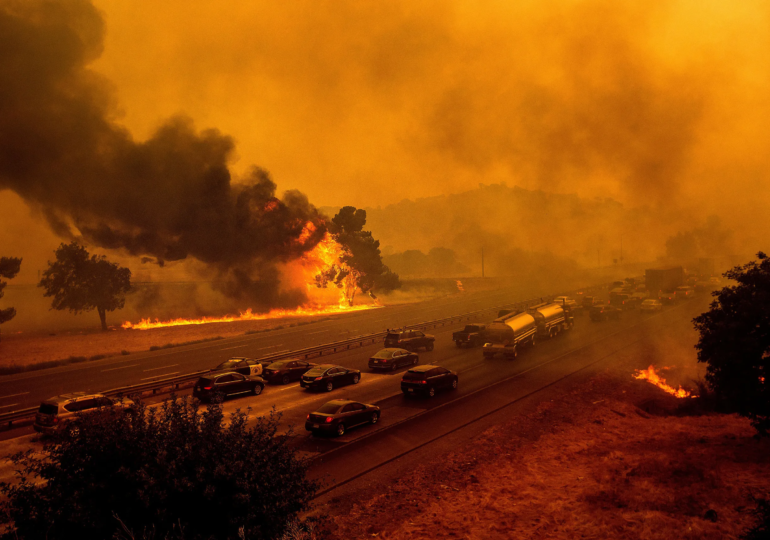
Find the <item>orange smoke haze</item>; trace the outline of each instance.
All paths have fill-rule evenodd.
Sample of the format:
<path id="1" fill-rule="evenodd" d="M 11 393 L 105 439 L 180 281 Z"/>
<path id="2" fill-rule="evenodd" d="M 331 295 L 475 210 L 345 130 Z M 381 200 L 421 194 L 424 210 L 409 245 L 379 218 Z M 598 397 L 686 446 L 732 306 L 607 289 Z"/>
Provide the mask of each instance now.
<path id="1" fill-rule="evenodd" d="M 379 206 L 432 195 L 464 192 L 484 182 L 618 200 L 627 209 L 652 207 L 678 223 L 716 213 L 739 236 L 751 236 L 758 250 L 770 231 L 767 126 L 770 119 L 770 7 L 762 0 L 727 2 L 692 0 L 543 0 L 473 2 L 454 0 L 399 0 L 381 3 L 304 0 L 286 3 L 198 1 L 94 0 L 105 20 L 104 50 L 94 52 L 90 67 L 105 78 L 104 108 L 140 142 L 150 138 L 165 119 L 180 112 L 190 117 L 198 129 L 214 128 L 233 137 L 236 152 L 229 158 L 235 185 L 248 176 L 252 163 L 269 171 L 281 191 L 297 188 L 315 205 Z M 33 283 L 60 241 L 16 195 L 0 191 L 0 254 L 25 257 L 17 283 Z M 118 251 L 109 257 L 132 267 L 138 280 L 183 279 L 200 274 L 197 261 L 186 260 L 164 269 L 142 265 Z M 640 231 L 663 242 L 670 232 L 645 222 Z"/>

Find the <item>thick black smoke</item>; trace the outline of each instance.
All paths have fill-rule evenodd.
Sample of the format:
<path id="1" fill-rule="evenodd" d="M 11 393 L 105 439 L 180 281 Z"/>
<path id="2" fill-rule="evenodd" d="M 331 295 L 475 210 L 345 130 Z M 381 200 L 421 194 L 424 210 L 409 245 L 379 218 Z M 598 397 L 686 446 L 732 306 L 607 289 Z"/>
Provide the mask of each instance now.
<path id="1" fill-rule="evenodd" d="M 123 249 L 136 256 L 152 256 L 159 264 L 191 257 L 207 263 L 224 282 L 222 290 L 256 308 L 295 305 L 304 299 L 300 292 L 281 293 L 275 264 L 296 258 L 316 244 L 325 231 L 322 217 L 301 192 L 289 191 L 280 199 L 276 198 L 276 187 L 265 171 L 255 168 L 244 183 L 232 184 L 228 163 L 234 148 L 233 140 L 214 129 L 197 133 L 189 119 L 171 118 L 147 142 L 135 142 L 130 133 L 115 122 L 116 110 L 109 83 L 86 67 L 103 52 L 104 21 L 94 6 L 86 0 L 13 0 L 0 3 L 0 189 L 12 189 L 44 214 L 54 231 L 64 237 L 75 237 L 74 225 L 86 241 L 104 248 Z M 312 234 L 299 239 L 308 221 L 316 225 Z"/>

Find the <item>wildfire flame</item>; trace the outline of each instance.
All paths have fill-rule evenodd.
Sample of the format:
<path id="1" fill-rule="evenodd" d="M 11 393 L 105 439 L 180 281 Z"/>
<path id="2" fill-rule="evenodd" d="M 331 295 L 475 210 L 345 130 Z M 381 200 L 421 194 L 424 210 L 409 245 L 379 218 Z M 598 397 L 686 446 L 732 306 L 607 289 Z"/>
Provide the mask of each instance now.
<path id="1" fill-rule="evenodd" d="M 456 283 L 458 291 L 463 292 L 464 292 L 464 288 L 462 283 L 460 280 L 456 280 Z"/>
<path id="2" fill-rule="evenodd" d="M 666 392 L 678 398 L 697 397 L 690 394 L 692 393 L 679 386 L 677 390 L 667 384 L 665 379 L 661 377 L 656 371 L 654 366 L 650 365 L 647 370 L 637 370 L 633 377 L 637 379 L 643 379 L 660 388 Z"/>
<path id="3" fill-rule="evenodd" d="M 330 283 L 340 289 L 340 295 L 337 305 L 331 304 L 324 305 L 315 303 L 302 306 L 292 310 L 274 309 L 266 313 L 254 313 L 249 309 L 236 315 L 228 315 L 216 317 L 189 318 L 179 318 L 165 321 L 144 319 L 136 323 L 124 322 L 121 328 L 144 330 L 166 327 L 242 321 L 253 321 L 284 317 L 294 317 L 315 316 L 364 310 L 382 306 L 375 300 L 376 305 L 353 305 L 361 274 L 343 262 L 348 251 L 328 232 L 319 243 L 299 260 L 309 292 L 317 288 L 327 288 Z M 308 222 L 297 240 L 300 244 L 304 244 L 317 229 L 312 223 Z"/>

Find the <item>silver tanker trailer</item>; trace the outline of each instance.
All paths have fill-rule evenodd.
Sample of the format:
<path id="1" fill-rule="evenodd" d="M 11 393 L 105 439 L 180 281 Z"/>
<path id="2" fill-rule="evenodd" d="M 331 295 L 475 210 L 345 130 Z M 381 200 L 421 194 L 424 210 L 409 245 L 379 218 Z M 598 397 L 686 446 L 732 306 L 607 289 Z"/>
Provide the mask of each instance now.
<path id="1" fill-rule="evenodd" d="M 537 330 L 536 318 L 531 313 L 519 313 L 506 315 L 497 319 L 486 327 L 485 335 L 487 342 L 483 347 L 483 358 L 492 358 L 498 354 L 503 354 L 505 358 L 512 359 L 517 356 L 519 346 L 526 344 L 535 345 Z"/>
<path id="2" fill-rule="evenodd" d="M 539 338 L 549 338 L 553 337 L 562 331 L 572 328 L 574 322 L 569 305 L 564 305 L 557 303 L 549 303 L 530 307 L 527 312 L 535 318 L 537 329 L 537 333 Z"/>

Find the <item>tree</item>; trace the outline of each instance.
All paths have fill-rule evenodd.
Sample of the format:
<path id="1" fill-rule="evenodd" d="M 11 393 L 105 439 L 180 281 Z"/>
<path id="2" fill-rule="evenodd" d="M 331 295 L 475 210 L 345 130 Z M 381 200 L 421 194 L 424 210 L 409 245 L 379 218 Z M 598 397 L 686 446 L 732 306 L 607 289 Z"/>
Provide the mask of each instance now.
<path id="1" fill-rule="evenodd" d="M 696 348 L 698 352 L 698 361 L 708 364 L 706 379 L 720 401 L 743 416 L 750 418 L 755 428 L 762 434 L 766 435 L 770 426 L 770 259 L 761 251 L 757 256 L 759 260 L 729 270 L 724 276 L 738 283 L 713 293 L 717 299 L 711 303 L 709 311 L 695 318 L 693 322 L 700 335 Z"/>
<path id="2" fill-rule="evenodd" d="M 0 257 L 0 277 L 8 279 L 12 279 L 18 274 L 22 260 L 21 258 Z M 15 308 L 10 307 L 5 309 L 0 309 L 0 325 L 12 319 L 16 314 Z M 4 297 L 4 289 L 8 283 L 4 281 L 0 281 L 0 298 Z"/>
<path id="3" fill-rule="evenodd" d="M 63 244 L 55 251 L 56 262 L 49 262 L 49 267 L 44 273 L 39 286 L 45 288 L 45 297 L 53 297 L 52 309 L 62 310 L 67 309 L 76 314 L 82 312 L 97 309 L 100 318 L 102 330 L 107 330 L 106 312 L 123 308 L 125 304 L 125 295 L 131 288 L 131 271 L 107 260 L 105 256 L 90 255 L 86 248 L 73 241 L 69 244 Z"/>
<path id="4" fill-rule="evenodd" d="M 247 427 L 247 415 L 237 410 L 226 421 L 220 406 L 216 404 L 201 412 L 197 400 L 173 398 L 154 408 L 146 408 L 142 403 L 132 406 L 131 415 L 114 408 L 79 416 L 77 433 L 55 435 L 44 447 L 42 453 L 29 451 L 11 456 L 17 470 L 18 483 L 0 485 L 0 492 L 6 499 L 0 506 L 2 521 L 9 526 L 3 538 L 36 539 L 106 539 L 118 531 L 132 531 L 131 537 L 183 537 L 188 540 L 238 538 L 241 527 L 245 538 L 257 539 L 278 537 L 290 521 L 307 508 L 317 488 L 316 483 L 305 478 L 307 464 L 298 458 L 288 438 L 277 433 L 278 415 L 258 418 L 254 427 Z"/>
<path id="5" fill-rule="evenodd" d="M 396 289 L 400 287 L 398 275 L 394 273 L 383 263 L 378 240 L 374 239 L 371 232 L 363 230 L 366 220 L 366 210 L 346 206 L 341 209 L 329 225 L 329 231 L 346 251 L 342 258 L 342 262 L 348 266 L 349 270 L 338 271 L 335 276 L 324 276 L 331 279 L 339 286 L 352 273 L 357 287 L 363 292 L 373 295 L 374 291 L 387 291 Z M 352 292 L 347 298 L 351 305 L 355 295 L 356 287 L 353 287 Z"/>

